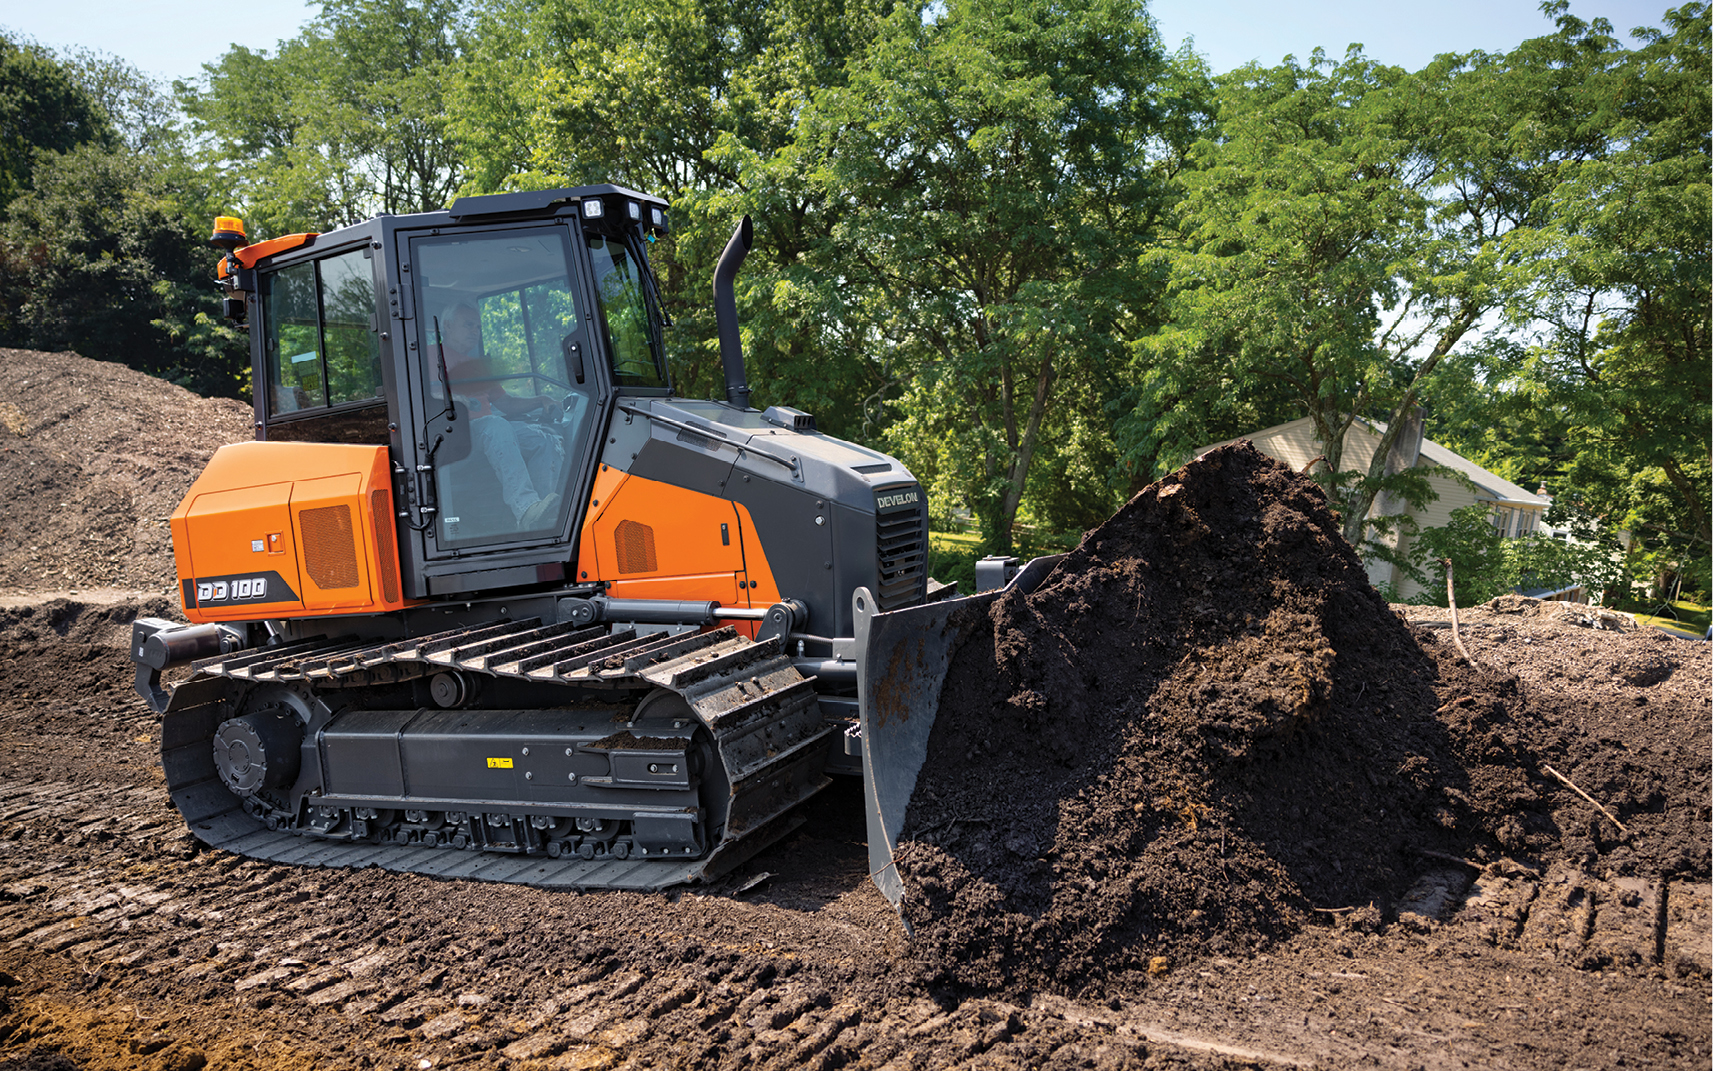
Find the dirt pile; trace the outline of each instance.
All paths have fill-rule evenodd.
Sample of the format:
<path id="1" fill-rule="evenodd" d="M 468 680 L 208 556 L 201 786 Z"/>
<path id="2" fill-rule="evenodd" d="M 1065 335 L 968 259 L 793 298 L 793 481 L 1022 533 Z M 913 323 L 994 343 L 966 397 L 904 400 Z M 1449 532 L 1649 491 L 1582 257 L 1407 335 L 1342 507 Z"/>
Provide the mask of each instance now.
<path id="1" fill-rule="evenodd" d="M 0 597 L 0 648 L 6 652 L 5 665 L 0 667 L 0 703 L 46 699 L 75 717 L 130 717 L 139 713 L 134 684 L 135 668 L 126 655 L 132 621 L 139 616 L 173 617 L 182 613 L 177 601 L 167 596 L 116 595 L 106 599 L 51 597 Z"/>
<path id="2" fill-rule="evenodd" d="M 116 363 L 90 360 L 72 353 L 0 350 L 13 389 L 0 404 L 0 593 L 112 587 L 143 591 L 171 592 L 174 574 L 167 518 L 218 445 L 252 438 L 250 409 L 231 399 L 208 399 Z"/>
<path id="3" fill-rule="evenodd" d="M 1458 856 L 1503 837 L 1518 851 L 1556 843 L 1527 772 L 1536 762 L 1512 718 L 1522 704 L 1514 678 L 1477 674 L 1456 706 L 1465 734 L 1455 743 L 1438 716 L 1440 667 L 1368 583 L 1316 485 L 1242 443 L 1210 453 L 1141 493 L 1072 552 L 1037 591 L 996 600 L 987 621 L 954 656 L 898 859 L 907 887 L 905 910 L 927 978 L 978 989 L 1080 991 L 1167 970 L 1190 955 L 1251 953 L 1292 933 L 1318 913 L 1359 925 L 1377 925 L 1421 870 L 1422 851 Z"/>
<path id="4" fill-rule="evenodd" d="M 1495 809 L 1483 818 L 1503 851 L 1547 865 L 1560 863 L 1615 877 L 1704 879 L 1713 863 L 1707 832 L 1713 786 L 1713 759 L 1708 746 L 1709 702 L 1713 692 L 1707 646 L 1645 627 L 1616 630 L 1601 621 L 1600 611 L 1503 597 L 1492 604 L 1461 611 L 1463 638 L 1480 667 L 1467 667 L 1452 647 L 1447 610 L 1430 607 L 1395 607 L 1416 626 L 1418 643 L 1440 661 L 1435 715 L 1461 750 L 1477 788 L 1504 770 L 1505 753 L 1490 744 L 1496 731 L 1527 742 L 1517 753 L 1539 760 L 1529 774 L 1536 795 L 1519 814 Z M 1626 829 L 1619 830 L 1544 769 L 1550 765 L 1615 813 Z M 1485 807 L 1497 806 L 1477 792 Z"/>

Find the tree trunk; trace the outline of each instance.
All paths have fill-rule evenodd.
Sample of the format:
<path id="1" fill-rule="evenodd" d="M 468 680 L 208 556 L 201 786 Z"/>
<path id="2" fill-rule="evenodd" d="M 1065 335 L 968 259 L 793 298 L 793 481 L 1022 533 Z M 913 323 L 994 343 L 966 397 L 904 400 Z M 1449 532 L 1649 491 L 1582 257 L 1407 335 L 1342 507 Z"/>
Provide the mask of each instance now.
<path id="1" fill-rule="evenodd" d="M 1012 531 L 1025 489 L 1029 470 L 1047 403 L 1055 377 L 1052 350 L 1050 344 L 1039 368 L 1029 412 L 1016 443 L 1004 493 L 1001 498 L 995 519 L 995 530 L 987 535 L 988 553 L 1010 553 L 1013 546 Z M 1005 417 L 1008 430 L 1015 431 L 1016 425 L 1013 398 L 1007 392 Z"/>
<path id="2" fill-rule="evenodd" d="M 1412 406 L 1400 423 L 1401 427 L 1392 449 L 1386 451 L 1384 475 L 1389 478 L 1415 467 L 1419 460 L 1422 442 L 1424 415 L 1421 406 Z M 1404 580 L 1403 567 L 1399 562 L 1408 550 L 1407 532 L 1401 528 L 1394 528 L 1390 534 L 1390 550 L 1395 555 L 1390 572 L 1390 582 L 1394 589 L 1401 587 Z M 1412 505 L 1403 495 L 1391 490 L 1383 490 L 1379 497 L 1376 512 L 1378 516 L 1408 516 Z"/>
<path id="3" fill-rule="evenodd" d="M 1699 486 L 1687 476 L 1675 458 L 1666 458 L 1661 466 L 1671 484 L 1679 493 L 1686 507 L 1695 537 L 1705 546 L 1710 542 L 1709 518 L 1706 506 L 1702 499 Z"/>
<path id="4" fill-rule="evenodd" d="M 1353 419 L 1347 414 L 1316 409 L 1311 411 L 1316 437 L 1321 445 L 1321 456 L 1325 465 L 1318 467 L 1311 467 L 1310 476 L 1325 488 L 1328 499 L 1336 508 L 1341 501 L 1337 474 L 1341 470 L 1345 435 Z"/>
<path id="5" fill-rule="evenodd" d="M 1371 460 L 1365 477 L 1352 487 L 1347 497 L 1348 508 L 1343 520 L 1343 534 L 1352 547 L 1360 552 L 1369 513 L 1385 473 L 1387 458 L 1402 435 L 1408 414 L 1417 406 L 1424 381 L 1479 316 L 1481 309 L 1466 306 L 1457 318 L 1442 333 L 1431 354 L 1418 369 L 1408 389 L 1392 411 L 1387 426 Z"/>

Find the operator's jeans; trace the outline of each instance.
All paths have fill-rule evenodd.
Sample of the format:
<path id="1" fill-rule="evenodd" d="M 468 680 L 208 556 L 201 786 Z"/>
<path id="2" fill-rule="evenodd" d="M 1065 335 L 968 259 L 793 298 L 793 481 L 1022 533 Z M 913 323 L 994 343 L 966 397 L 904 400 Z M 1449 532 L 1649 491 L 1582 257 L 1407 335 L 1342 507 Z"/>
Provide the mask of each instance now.
<path id="1" fill-rule="evenodd" d="M 496 413 L 471 419 L 470 425 L 472 441 L 491 464 L 499 480 L 502 498 L 520 523 L 527 509 L 541 498 L 555 492 L 563 446 L 558 438 L 537 425 L 525 422 L 513 422 Z"/>

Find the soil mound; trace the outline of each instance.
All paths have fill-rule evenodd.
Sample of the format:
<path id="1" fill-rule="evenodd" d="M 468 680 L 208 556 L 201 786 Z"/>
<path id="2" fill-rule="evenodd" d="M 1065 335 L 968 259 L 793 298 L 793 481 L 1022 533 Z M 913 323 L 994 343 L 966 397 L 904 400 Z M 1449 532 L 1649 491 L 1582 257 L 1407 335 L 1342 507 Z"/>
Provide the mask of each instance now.
<path id="1" fill-rule="evenodd" d="M 92 360 L 73 354 L 0 349 L 13 388 L 0 404 L 0 592 L 13 593 L 108 587 L 165 593 L 175 585 L 168 516 L 218 446 L 253 437 L 250 408 L 232 399 L 210 399 L 116 363 Z"/>
<path id="2" fill-rule="evenodd" d="M 164 595 L 147 596 L 129 592 L 100 592 L 94 598 L 45 596 L 0 598 L 0 648 L 6 655 L 0 662 L 0 703 L 41 700 L 79 720 L 87 716 L 131 718 L 141 711 L 133 685 L 136 667 L 127 658 L 131 622 L 138 616 L 176 617 L 182 612 L 176 600 Z"/>
<path id="3" fill-rule="evenodd" d="M 1486 836 L 1484 813 L 1515 809 L 1531 795 L 1514 732 L 1495 724 L 1483 737 L 1490 752 L 1478 788 L 1435 713 L 1436 665 L 1369 584 L 1315 484 L 1242 443 L 1211 452 L 1139 494 L 1073 551 L 1035 593 L 1004 595 L 954 657 L 898 857 L 917 952 L 929 978 L 969 988 L 1074 991 L 1122 976 L 1159 972 L 1190 955 L 1253 952 L 1296 930 L 1316 909 L 1384 913 L 1420 870 L 1421 851 L 1459 852 L 1472 836 Z M 1487 703 L 1481 713 L 1502 720 L 1506 706 Z"/>

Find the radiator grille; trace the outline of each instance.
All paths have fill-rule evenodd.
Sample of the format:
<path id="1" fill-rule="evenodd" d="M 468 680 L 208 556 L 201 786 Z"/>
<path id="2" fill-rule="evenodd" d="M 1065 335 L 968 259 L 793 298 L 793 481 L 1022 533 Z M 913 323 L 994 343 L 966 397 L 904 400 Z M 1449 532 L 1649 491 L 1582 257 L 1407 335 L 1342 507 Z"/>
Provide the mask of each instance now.
<path id="1" fill-rule="evenodd" d="M 877 571 L 878 589 L 875 594 L 882 612 L 915 604 L 925 597 L 928 547 L 924 504 L 913 508 L 889 513 L 877 513 Z"/>
<path id="2" fill-rule="evenodd" d="M 305 567 L 314 583 L 323 590 L 356 587 L 360 581 L 350 506 L 341 504 L 299 511 L 299 522 L 302 529 Z"/>
<path id="3" fill-rule="evenodd" d="M 658 568 L 653 527 L 630 520 L 624 520 L 616 526 L 614 534 L 616 548 L 618 573 L 655 572 Z"/>
<path id="4" fill-rule="evenodd" d="M 379 563 L 384 601 L 389 603 L 399 601 L 394 522 L 392 515 L 390 492 L 384 487 L 371 492 L 372 512 L 379 553 Z"/>

